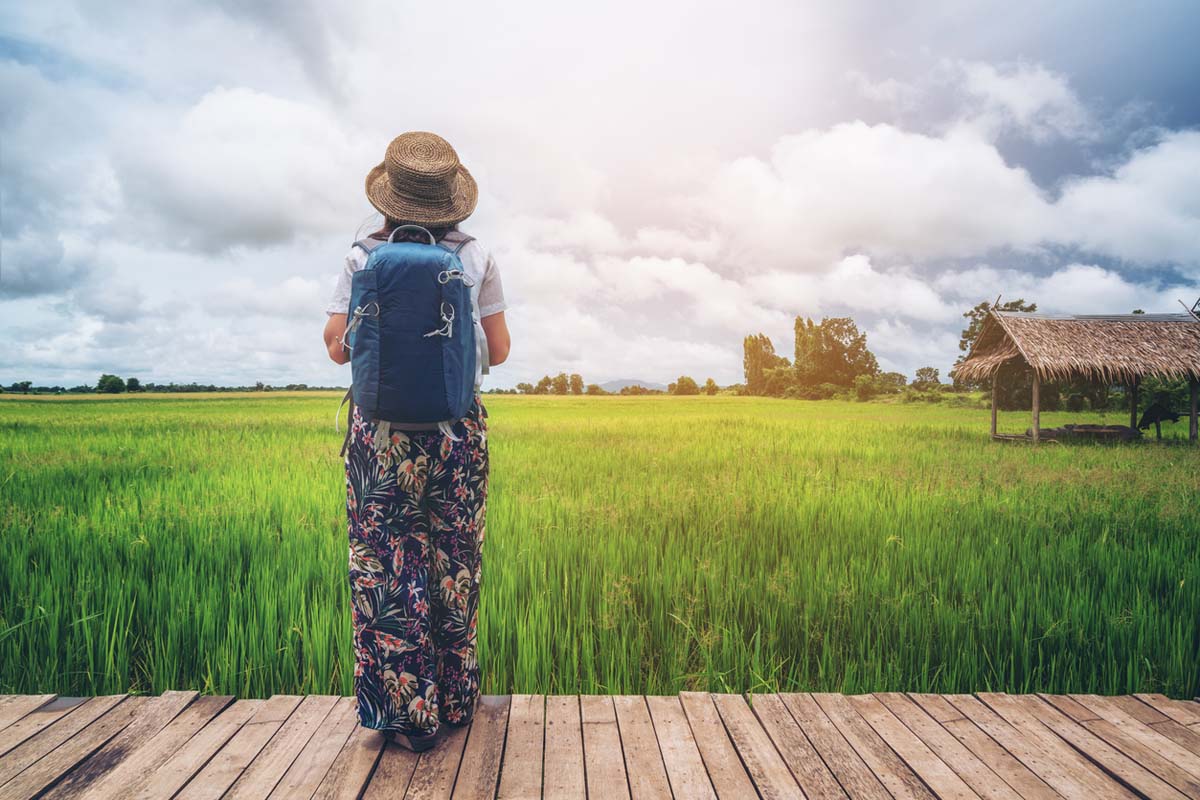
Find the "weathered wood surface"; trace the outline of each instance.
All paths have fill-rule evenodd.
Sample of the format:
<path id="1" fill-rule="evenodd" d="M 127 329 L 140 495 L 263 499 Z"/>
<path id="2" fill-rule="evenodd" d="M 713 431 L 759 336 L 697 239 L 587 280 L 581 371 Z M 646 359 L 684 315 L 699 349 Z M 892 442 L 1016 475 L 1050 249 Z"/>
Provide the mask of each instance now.
<path id="1" fill-rule="evenodd" d="M 159 697 L 58 698 L 53 695 L 0 695 L 0 800 L 24 798 L 450 798 L 681 798 L 948 798 L 1018 799 L 1200 798 L 1200 704 L 1152 694 L 1112 697 L 1093 695 L 945 695 L 886 693 L 854 696 L 800 693 L 747 695 L 686 692 L 678 696 L 486 696 L 468 727 L 448 728 L 438 747 L 418 755 L 387 742 L 380 732 L 360 727 L 353 697 L 278 695 L 263 701 L 168 691 Z"/>

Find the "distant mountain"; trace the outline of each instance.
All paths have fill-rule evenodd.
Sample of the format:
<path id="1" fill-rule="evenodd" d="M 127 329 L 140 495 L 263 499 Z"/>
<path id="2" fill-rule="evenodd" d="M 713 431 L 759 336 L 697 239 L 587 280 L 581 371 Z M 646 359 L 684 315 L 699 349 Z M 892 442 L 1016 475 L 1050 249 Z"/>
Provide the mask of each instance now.
<path id="1" fill-rule="evenodd" d="M 615 393 L 628 386 L 640 386 L 646 389 L 652 389 L 665 391 L 668 387 L 664 384 L 637 379 L 615 379 L 599 384 L 606 392 Z"/>

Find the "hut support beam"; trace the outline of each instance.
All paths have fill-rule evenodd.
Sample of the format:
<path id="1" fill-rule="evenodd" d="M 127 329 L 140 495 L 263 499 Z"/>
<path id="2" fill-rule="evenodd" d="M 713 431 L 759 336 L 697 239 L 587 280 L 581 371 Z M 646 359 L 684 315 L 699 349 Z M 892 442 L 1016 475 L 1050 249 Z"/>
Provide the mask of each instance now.
<path id="1" fill-rule="evenodd" d="M 1129 384 L 1130 410 L 1130 428 L 1136 431 L 1138 422 L 1137 415 L 1138 403 L 1139 385 L 1140 381 L 1136 379 Z"/>
<path id="2" fill-rule="evenodd" d="M 1036 372 L 1033 377 L 1032 386 L 1032 440 L 1036 445 L 1040 439 L 1040 410 L 1039 387 L 1039 380 Z"/>
<path id="3" fill-rule="evenodd" d="M 994 375 L 992 380 L 991 393 L 991 434 L 994 438 L 997 433 L 997 397 L 998 393 L 996 376 Z M 1195 397 L 1195 384 L 1193 381 L 1193 400 Z M 1193 412 L 1195 407 L 1195 402 L 1193 402 Z M 1193 414 L 1193 421 L 1195 417 L 1195 412 Z"/>
<path id="4" fill-rule="evenodd" d="M 1190 392 L 1189 438 L 1190 442 L 1197 442 L 1200 434 L 1200 430 L 1198 430 L 1198 405 L 1200 405 L 1200 380 L 1194 377 L 1189 380 Z"/>

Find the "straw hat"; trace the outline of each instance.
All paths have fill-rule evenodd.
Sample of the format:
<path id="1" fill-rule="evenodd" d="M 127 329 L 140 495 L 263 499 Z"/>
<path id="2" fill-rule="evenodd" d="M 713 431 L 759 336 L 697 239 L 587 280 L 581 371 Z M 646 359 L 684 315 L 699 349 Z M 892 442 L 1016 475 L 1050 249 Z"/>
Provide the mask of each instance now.
<path id="1" fill-rule="evenodd" d="M 477 183 L 459 160 L 457 153 L 446 140 L 430 132 L 408 132 L 394 138 L 386 150 L 384 161 L 369 172 L 365 183 L 367 196 L 372 205 L 386 216 L 397 221 L 433 226 L 448 226 L 466 219 L 474 210 L 478 197 Z"/>

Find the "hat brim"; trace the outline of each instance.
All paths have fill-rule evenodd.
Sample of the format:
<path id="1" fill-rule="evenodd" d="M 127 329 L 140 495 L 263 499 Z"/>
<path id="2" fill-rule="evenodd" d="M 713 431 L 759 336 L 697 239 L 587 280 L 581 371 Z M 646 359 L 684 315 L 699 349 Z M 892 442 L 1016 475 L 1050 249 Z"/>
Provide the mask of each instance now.
<path id="1" fill-rule="evenodd" d="M 460 164 L 456 171 L 452 197 L 446 203 L 430 203 L 401 196 L 394 191 L 389 181 L 384 164 L 380 163 L 370 171 L 365 182 L 366 194 L 371 204 L 388 218 L 402 222 L 437 227 L 452 225 L 465 220 L 474 211 L 478 198 L 477 184 L 467 169 Z"/>

